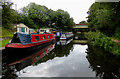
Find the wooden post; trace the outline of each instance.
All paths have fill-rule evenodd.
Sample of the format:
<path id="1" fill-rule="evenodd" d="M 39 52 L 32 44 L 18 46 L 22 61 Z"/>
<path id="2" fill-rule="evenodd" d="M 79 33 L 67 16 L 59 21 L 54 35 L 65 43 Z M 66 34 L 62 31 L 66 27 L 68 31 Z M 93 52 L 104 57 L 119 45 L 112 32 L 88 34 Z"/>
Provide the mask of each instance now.
<path id="1" fill-rule="evenodd" d="M 16 16 L 16 33 L 17 31 L 17 4 L 15 4 Z"/>

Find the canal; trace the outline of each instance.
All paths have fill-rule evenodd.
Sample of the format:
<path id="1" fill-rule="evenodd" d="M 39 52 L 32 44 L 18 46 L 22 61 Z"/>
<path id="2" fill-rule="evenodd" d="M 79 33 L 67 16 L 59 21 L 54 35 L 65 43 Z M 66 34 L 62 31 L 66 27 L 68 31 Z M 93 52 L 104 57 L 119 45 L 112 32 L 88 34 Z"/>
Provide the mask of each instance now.
<path id="1" fill-rule="evenodd" d="M 52 43 L 43 47 L 44 48 L 38 48 L 31 50 L 18 50 L 20 51 L 13 50 L 9 51 L 7 50 L 3 50 L 2 55 L 3 53 L 2 60 L 2 74 L 3 78 L 9 77 L 11 79 L 19 77 L 85 77 L 112 78 L 120 78 L 120 57 L 117 57 L 105 51 L 101 48 L 95 47 L 91 45 L 86 41 L 88 40 L 75 40 L 71 39 L 67 41 L 59 41 L 55 43 Z"/>

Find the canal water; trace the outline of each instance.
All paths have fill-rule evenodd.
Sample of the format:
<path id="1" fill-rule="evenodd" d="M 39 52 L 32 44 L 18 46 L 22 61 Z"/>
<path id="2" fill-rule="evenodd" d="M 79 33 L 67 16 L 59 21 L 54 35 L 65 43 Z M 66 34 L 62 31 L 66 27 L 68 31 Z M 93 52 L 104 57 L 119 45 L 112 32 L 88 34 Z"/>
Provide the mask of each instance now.
<path id="1" fill-rule="evenodd" d="M 91 45 L 87 43 L 87 40 L 75 40 L 71 39 L 67 41 L 59 41 L 55 43 L 52 43 L 48 45 L 44 46 L 44 48 L 39 48 L 31 50 L 18 50 L 20 51 L 12 50 L 3 50 L 2 55 L 3 53 L 2 60 L 2 74 L 3 78 L 8 77 L 12 79 L 14 78 L 21 77 L 86 77 L 105 78 L 120 78 L 120 57 L 115 56 L 109 53 L 104 51 L 102 48 L 98 48 Z"/>

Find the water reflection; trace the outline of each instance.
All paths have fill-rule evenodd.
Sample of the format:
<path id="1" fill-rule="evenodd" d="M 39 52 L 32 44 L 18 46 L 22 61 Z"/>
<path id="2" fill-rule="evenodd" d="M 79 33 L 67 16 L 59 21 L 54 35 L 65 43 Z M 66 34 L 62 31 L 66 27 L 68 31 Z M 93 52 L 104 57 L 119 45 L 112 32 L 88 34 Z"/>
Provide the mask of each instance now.
<path id="1" fill-rule="evenodd" d="M 12 55 L 8 53 L 10 52 L 5 50 L 4 49 L 3 53 L 6 52 L 9 54 L 7 55 L 4 56 L 3 54 L 3 76 L 2 74 L 3 78 L 7 78 L 5 77 L 10 78 L 8 77 L 13 78 L 17 77 L 16 72 L 18 72 L 25 68 L 26 67 L 31 65 L 35 65 L 40 62 L 39 61 L 39 60 L 52 51 L 55 47 L 55 43 L 50 45 L 49 45 L 44 48 L 40 50 L 38 49 L 40 51 L 37 51 L 32 54 L 31 55 L 27 54 L 24 56 L 23 56 L 25 52 L 26 53 L 29 53 L 30 51 L 29 52 L 25 50 L 24 51 L 16 51 L 17 54 L 19 52 L 20 53 L 21 52 L 23 55 L 22 54 L 20 58 L 20 55 L 14 54 L 16 55 Z M 14 52 L 15 54 L 15 51 L 13 51 Z M 24 74 L 24 71 L 23 72 Z M 11 74 L 8 74 L 9 73 Z"/>
<path id="2" fill-rule="evenodd" d="M 73 50 L 73 42 L 71 40 L 71 42 L 65 45 L 57 45 L 57 42 L 54 49 L 54 50 L 46 56 L 39 61 L 39 63 L 46 62 L 47 60 L 51 60 L 55 58 L 56 57 L 61 57 L 68 56 L 71 50 L 72 52 Z"/>
<path id="3" fill-rule="evenodd" d="M 73 40 L 74 44 L 86 45 L 87 45 L 88 41 L 89 40 L 85 40 L 75 39 Z"/>
<path id="4" fill-rule="evenodd" d="M 73 42 L 73 38 L 68 40 L 63 40 L 57 41 L 57 45 L 66 45 L 70 43 L 72 40 Z"/>
<path id="5" fill-rule="evenodd" d="M 106 79 L 110 78 L 115 79 L 119 79 L 120 77 L 120 57 L 117 57 L 112 54 L 109 53 L 104 51 L 105 50 L 95 47 L 94 47 L 90 45 L 88 45 L 88 51 L 86 52 L 87 54 L 86 58 L 87 58 L 90 64 L 90 68 L 94 71 L 96 72 L 96 77 L 100 77 L 101 78 L 102 77 L 104 79 L 105 78 Z"/>
<path id="6" fill-rule="evenodd" d="M 46 59 L 50 57 L 51 58 L 46 61 L 47 62 L 42 62 L 39 64 L 36 65 L 38 66 L 32 66 L 32 65 L 23 69 L 22 71 L 26 72 L 24 73 L 18 73 L 16 74 L 20 77 L 93 77 L 95 76 L 93 72 L 92 73 L 90 68 L 87 67 L 89 67 L 89 63 L 87 61 L 85 52 L 87 47 L 87 45 L 82 46 L 80 45 L 75 44 L 74 46 L 73 44 L 74 49 L 71 51 L 70 49 L 68 53 L 68 51 L 60 51 L 61 50 L 65 48 L 64 46 L 63 48 L 59 50 L 59 52 L 58 51 L 58 47 L 56 51 L 56 47 L 53 51 L 53 53 L 49 53 L 49 55 L 42 59 Z M 53 56 L 53 57 L 52 59 L 51 57 Z M 71 42 L 70 44 L 72 44 Z M 67 45 L 66 47 L 67 48 Z"/>

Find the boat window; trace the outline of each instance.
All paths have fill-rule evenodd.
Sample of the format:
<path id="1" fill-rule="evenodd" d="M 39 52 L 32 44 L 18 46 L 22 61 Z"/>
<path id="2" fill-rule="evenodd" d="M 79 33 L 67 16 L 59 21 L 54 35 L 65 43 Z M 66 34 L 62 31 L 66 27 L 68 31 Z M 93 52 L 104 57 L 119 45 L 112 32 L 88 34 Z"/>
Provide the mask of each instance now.
<path id="1" fill-rule="evenodd" d="M 37 36 L 35 36 L 35 40 L 38 41 L 39 39 L 39 37 Z"/>
<path id="2" fill-rule="evenodd" d="M 42 32 L 44 32 L 44 30 L 39 30 Z"/>
<path id="3" fill-rule="evenodd" d="M 65 34 L 61 34 L 63 35 L 60 37 L 64 38 L 65 36 Z"/>
<path id="4" fill-rule="evenodd" d="M 48 34 L 48 38 L 49 40 L 49 36 Z"/>
<path id="5" fill-rule="evenodd" d="M 21 27 L 21 32 L 25 32 L 25 28 L 23 27 Z"/>
<path id="6" fill-rule="evenodd" d="M 43 36 L 43 39 L 45 39 L 45 36 Z"/>

